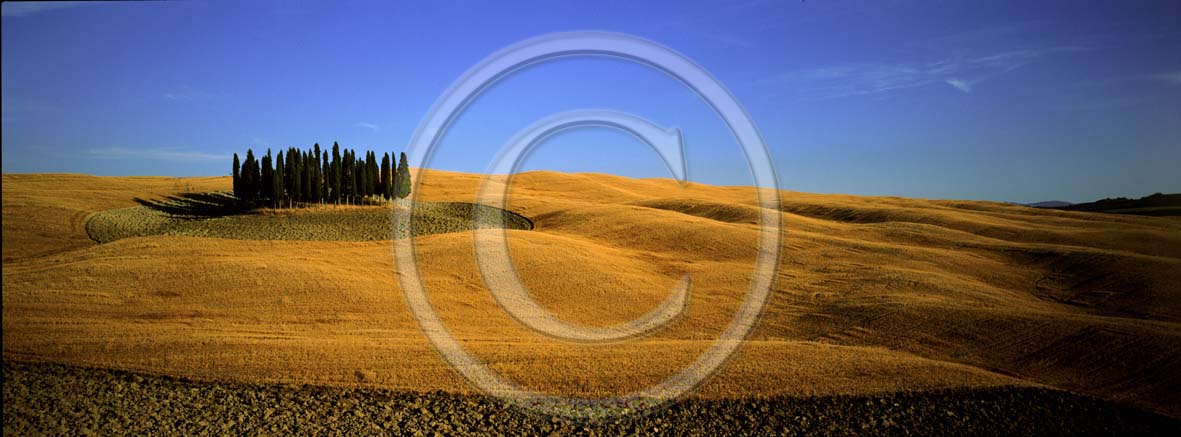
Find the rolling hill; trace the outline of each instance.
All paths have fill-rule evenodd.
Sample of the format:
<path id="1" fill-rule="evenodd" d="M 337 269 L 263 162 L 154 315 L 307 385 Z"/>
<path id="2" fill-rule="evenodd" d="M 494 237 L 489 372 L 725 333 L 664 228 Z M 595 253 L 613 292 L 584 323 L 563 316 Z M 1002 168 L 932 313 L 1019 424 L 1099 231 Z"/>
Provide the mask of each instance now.
<path id="1" fill-rule="evenodd" d="M 737 355 L 691 396 L 703 399 L 773 396 L 857 395 L 925 390 L 1011 386 L 1054 387 L 1181 417 L 1181 222 L 1171 217 L 1147 217 L 1039 209 L 989 202 L 809 194 L 783 191 L 780 215 L 784 227 L 778 273 L 762 318 Z M 465 393 L 473 390 L 432 349 L 408 309 L 397 279 L 390 241 L 258 240 L 167 235 L 134 237 L 98 244 L 87 235 L 87 219 L 102 211 L 135 206 L 134 198 L 159 198 L 181 191 L 228 190 L 230 178 L 125 178 L 43 174 L 3 175 L 3 358 L 15 362 L 48 362 L 242 383 L 286 383 Z M 591 174 L 528 172 L 514 179 L 509 209 L 532 220 L 533 230 L 509 230 L 513 261 L 533 296 L 565 321 L 604 326 L 629 320 L 660 304 L 682 273 L 692 274 L 694 286 L 685 315 L 662 330 L 633 341 L 591 346 L 563 342 L 526 330 L 500 308 L 484 286 L 473 255 L 471 231 L 416 237 L 418 265 L 434 306 L 455 337 L 493 369 L 527 387 L 548 393 L 591 396 L 621 394 L 660 381 L 694 359 L 727 324 L 741 301 L 750 279 L 760 212 L 752 189 Z M 435 202 L 474 202 L 480 175 L 429 170 L 421 173 L 420 200 Z"/>

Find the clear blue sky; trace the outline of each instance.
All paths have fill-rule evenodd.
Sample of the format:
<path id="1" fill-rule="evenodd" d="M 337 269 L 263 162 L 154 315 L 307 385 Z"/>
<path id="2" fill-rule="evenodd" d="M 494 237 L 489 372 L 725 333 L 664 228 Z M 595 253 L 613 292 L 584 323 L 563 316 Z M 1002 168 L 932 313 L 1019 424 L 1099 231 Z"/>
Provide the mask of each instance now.
<path id="1" fill-rule="evenodd" d="M 756 121 L 772 151 L 782 188 L 803 191 L 1027 202 L 1054 199 L 1077 201 L 1181 191 L 1181 13 L 1177 1 L 828 1 L 742 2 L 424 2 L 134 2 L 85 5 L 4 3 L 2 32 L 3 172 L 77 172 L 105 175 L 228 175 L 231 152 L 338 142 L 350 147 L 401 151 L 435 98 L 464 71 L 495 50 L 523 39 L 555 31 L 599 30 L 629 33 L 662 43 L 694 59 L 730 88 Z M 571 109 L 602 108 L 627 111 L 684 130 L 691 179 L 716 185 L 752 183 L 736 144 L 720 121 L 688 89 L 645 67 L 609 59 L 568 59 L 532 68 L 511 77 L 479 100 L 456 124 L 431 163 L 434 167 L 480 173 L 511 134 L 546 115 Z M 652 151 L 620 133 L 590 130 L 573 132 L 550 140 L 528 159 L 527 168 L 604 172 L 643 177 L 667 177 L 667 170 Z"/>

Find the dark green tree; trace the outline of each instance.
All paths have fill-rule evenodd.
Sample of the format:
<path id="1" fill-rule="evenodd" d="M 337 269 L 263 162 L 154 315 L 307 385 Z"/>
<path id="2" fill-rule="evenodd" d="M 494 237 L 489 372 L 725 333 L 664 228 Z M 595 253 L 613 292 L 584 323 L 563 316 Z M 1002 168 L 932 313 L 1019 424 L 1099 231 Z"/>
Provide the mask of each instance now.
<path id="1" fill-rule="evenodd" d="M 288 147 L 285 160 L 285 168 L 283 181 L 285 189 L 285 198 L 288 200 L 289 208 L 294 199 L 294 191 L 295 184 L 292 176 L 295 174 L 295 166 L 293 148 Z"/>
<path id="2" fill-rule="evenodd" d="M 280 202 L 288 196 L 285 185 L 287 169 L 287 161 L 281 149 L 276 156 L 275 174 L 271 183 L 278 182 L 278 187 L 275 191 L 276 195 L 276 201 Z M 281 202 L 277 205 L 281 207 Z"/>
<path id="3" fill-rule="evenodd" d="M 378 169 L 375 154 L 373 151 L 366 151 L 365 176 L 365 191 L 367 196 L 372 196 L 379 193 L 376 191 L 377 185 Z"/>
<path id="4" fill-rule="evenodd" d="M 254 169 L 256 165 L 254 156 L 252 150 L 248 148 L 242 171 L 243 171 L 241 183 L 242 187 L 242 201 L 251 202 L 255 200 L 257 192 L 257 179 L 256 175 L 257 173 Z"/>
<path id="5" fill-rule="evenodd" d="M 282 151 L 277 154 L 276 165 L 272 173 L 271 181 L 268 181 L 275 196 L 272 199 L 272 206 L 276 208 L 281 207 L 282 198 L 285 196 L 285 189 L 283 185 L 284 175 L 284 167 L 281 162 Z"/>
<path id="6" fill-rule="evenodd" d="M 345 163 L 349 165 L 345 175 L 348 179 L 348 188 L 345 190 L 348 194 L 348 203 L 357 203 L 357 150 L 351 148 L 348 152 L 348 156 L 345 160 Z"/>
<path id="7" fill-rule="evenodd" d="M 369 160 L 366 161 L 369 168 L 369 184 L 371 196 L 380 196 L 381 192 L 379 191 L 380 173 L 380 167 L 375 152 L 371 151 L 369 153 Z"/>
<path id="8" fill-rule="evenodd" d="M 365 183 L 364 179 L 365 171 L 365 162 L 363 158 L 355 158 L 354 174 L 355 178 L 354 178 L 357 196 L 355 203 L 360 204 L 364 200 L 365 192 Z"/>
<path id="9" fill-rule="evenodd" d="M 345 148 L 342 153 L 340 165 L 341 193 L 341 201 L 345 203 L 350 203 L 352 194 L 350 188 L 351 184 L 351 162 L 349 149 Z"/>
<path id="10" fill-rule="evenodd" d="M 292 148 L 292 156 L 296 157 L 291 161 L 295 164 L 292 170 L 292 195 L 297 203 L 304 201 L 304 177 L 302 177 L 302 172 L 304 172 L 304 162 L 301 161 L 299 149 Z"/>
<path id="11" fill-rule="evenodd" d="M 235 152 L 233 155 L 232 178 L 232 191 L 234 196 L 240 198 L 241 194 L 239 184 L 240 186 L 240 161 L 237 153 Z"/>
<path id="12" fill-rule="evenodd" d="M 266 153 L 262 159 L 261 174 L 260 184 L 261 198 L 264 199 L 274 199 L 275 194 L 270 183 L 273 171 L 273 159 L 270 148 L 268 148 Z"/>
<path id="13" fill-rule="evenodd" d="M 256 201 L 260 199 L 262 190 L 261 183 L 262 185 L 261 176 L 261 166 L 258 159 L 254 159 L 252 162 L 252 169 L 251 167 L 253 184 L 252 191 L 253 199 Z"/>
<path id="14" fill-rule="evenodd" d="M 411 189 L 411 177 L 406 155 L 403 151 L 400 155 L 399 162 L 397 169 L 398 174 L 397 179 L 396 196 L 400 199 L 404 199 L 409 196 Z"/>
<path id="15" fill-rule="evenodd" d="M 270 200 L 274 198 L 271 181 L 273 169 L 272 166 L 272 157 L 269 148 L 267 154 L 262 158 L 261 173 L 261 199 Z"/>
<path id="16" fill-rule="evenodd" d="M 329 202 L 330 172 L 330 166 L 328 160 L 328 154 L 326 149 L 321 157 L 322 160 L 321 173 L 322 178 L 320 196 L 323 202 Z"/>
<path id="17" fill-rule="evenodd" d="M 354 169 L 356 184 L 357 203 L 362 203 L 366 194 L 365 177 L 364 157 L 358 158 L 354 154 L 354 158 L 356 162 Z"/>
<path id="18" fill-rule="evenodd" d="M 379 184 L 379 192 L 383 200 L 389 201 L 390 197 L 392 184 L 391 185 L 390 162 L 390 158 L 388 153 L 384 153 L 382 158 L 380 171 Z"/>
<path id="19" fill-rule="evenodd" d="M 332 174 L 331 195 L 334 202 L 339 205 L 341 198 L 341 188 L 342 180 L 341 175 L 342 171 L 341 166 L 341 157 L 338 144 L 334 141 L 332 152 L 332 161 L 330 165 Z"/>
<path id="20" fill-rule="evenodd" d="M 273 183 L 279 182 L 279 189 L 275 191 L 275 201 L 281 202 L 287 198 L 287 158 L 283 157 L 283 151 L 279 150 L 279 155 L 275 155 L 275 174 Z M 291 155 L 291 151 L 288 150 L 288 155 Z M 278 203 L 281 208 L 283 203 Z"/>
<path id="21" fill-rule="evenodd" d="M 307 154 L 304 158 L 304 174 L 307 179 L 303 189 L 307 190 L 307 202 L 315 202 L 315 190 L 318 190 L 315 186 L 315 169 L 320 169 L 320 159 L 315 158 L 315 155 L 312 155 L 312 149 L 308 149 Z"/>
<path id="22" fill-rule="evenodd" d="M 322 185 L 322 175 L 320 170 L 321 154 L 319 143 L 314 143 L 313 150 L 314 150 L 312 170 L 312 177 L 311 190 L 314 201 L 321 202 L 323 198 L 321 189 Z"/>

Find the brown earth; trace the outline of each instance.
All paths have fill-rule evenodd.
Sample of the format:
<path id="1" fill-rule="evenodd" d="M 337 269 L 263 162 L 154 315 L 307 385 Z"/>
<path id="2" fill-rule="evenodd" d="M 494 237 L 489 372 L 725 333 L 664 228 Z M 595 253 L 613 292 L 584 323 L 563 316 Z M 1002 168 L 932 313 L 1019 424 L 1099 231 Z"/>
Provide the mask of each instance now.
<path id="1" fill-rule="evenodd" d="M 783 245 L 773 293 L 749 343 L 693 396 L 702 399 L 883 394 L 907 391 L 1023 386 L 1055 387 L 1181 417 L 1181 220 L 1045 210 L 998 203 L 810 194 L 784 191 L 782 196 Z M 184 190 L 228 190 L 229 178 L 120 178 L 73 175 L 3 175 L 3 356 L 5 361 L 52 362 L 218 381 L 304 384 L 460 393 L 474 390 L 434 352 L 408 310 L 399 285 L 389 242 L 261 241 L 169 236 L 129 238 L 99 245 L 87 237 L 84 225 L 89 214 Z M 560 342 L 524 329 L 495 303 L 482 281 L 472 254 L 471 232 L 419 236 L 415 241 L 420 269 L 434 306 L 456 338 L 495 370 L 525 386 L 546 393 L 593 396 L 624 393 L 662 380 L 693 360 L 729 322 L 749 286 L 760 214 L 752 188 L 678 184 L 667 179 L 633 179 L 606 175 L 529 172 L 515 179 L 509 209 L 534 220 L 535 230 L 509 231 L 513 260 L 531 293 L 565 321 L 604 326 L 633 319 L 662 302 L 682 273 L 691 273 L 694 284 L 686 315 L 660 331 L 635 341 L 593 346 Z M 421 201 L 473 202 L 480 176 L 431 170 L 422 175 Z"/>
<path id="2" fill-rule="evenodd" d="M 156 434 L 181 435 L 213 434 L 396 435 L 753 435 L 1175 435 L 1181 431 L 1181 420 L 1066 392 L 1036 387 L 960 388 L 850 396 L 687 399 L 620 420 L 589 422 L 564 421 L 518 409 L 489 396 L 309 386 L 204 382 L 119 371 L 64 366 L 4 362 L 3 402 L 5 435 L 93 434 L 130 435 Z"/>

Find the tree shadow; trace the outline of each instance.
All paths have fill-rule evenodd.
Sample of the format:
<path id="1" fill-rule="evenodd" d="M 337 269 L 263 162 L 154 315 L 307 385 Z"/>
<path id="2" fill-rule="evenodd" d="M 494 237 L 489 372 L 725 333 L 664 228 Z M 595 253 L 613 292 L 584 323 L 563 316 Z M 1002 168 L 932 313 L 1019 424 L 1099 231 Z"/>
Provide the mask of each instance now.
<path id="1" fill-rule="evenodd" d="M 137 197 L 132 199 L 137 203 L 148 208 L 165 213 L 176 218 L 196 219 L 221 217 L 246 213 L 252 209 L 251 205 L 238 199 L 230 194 L 222 192 L 207 192 L 205 193 L 184 193 L 166 196 L 161 199 L 144 199 Z"/>

